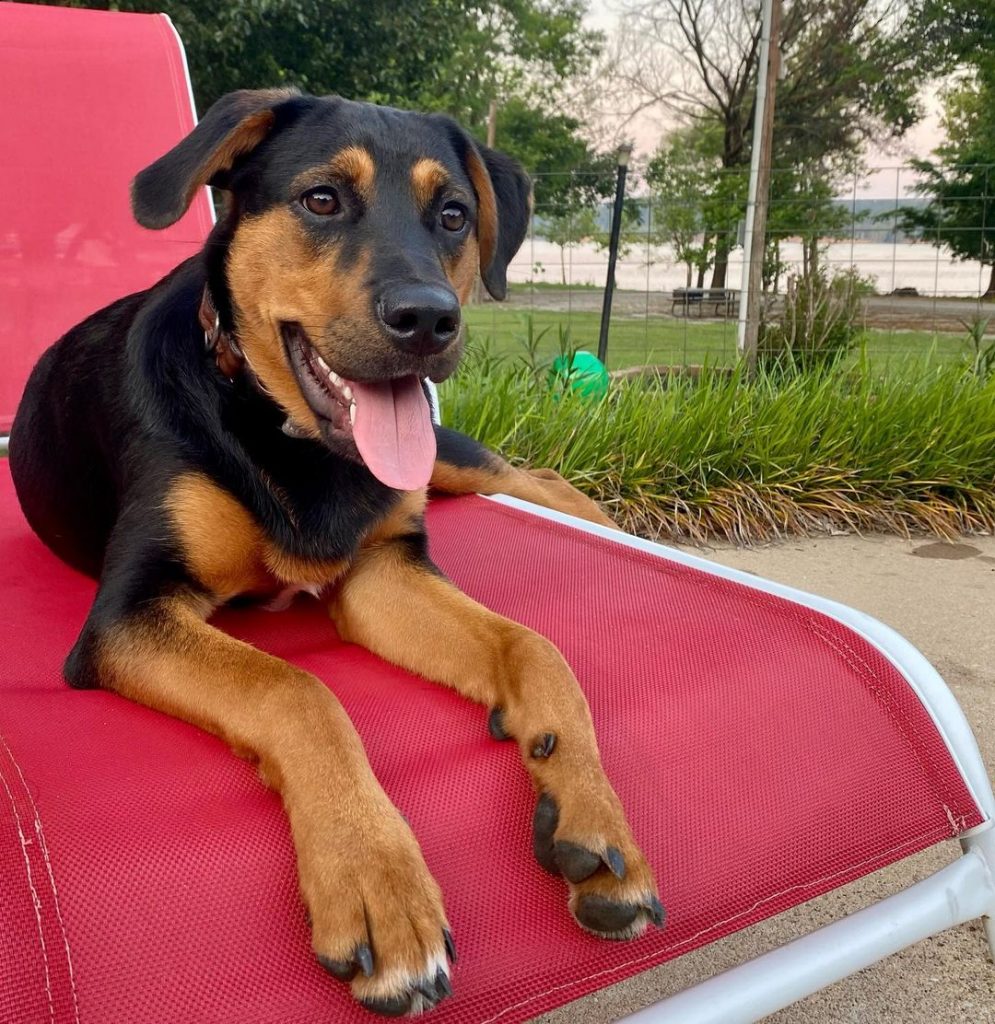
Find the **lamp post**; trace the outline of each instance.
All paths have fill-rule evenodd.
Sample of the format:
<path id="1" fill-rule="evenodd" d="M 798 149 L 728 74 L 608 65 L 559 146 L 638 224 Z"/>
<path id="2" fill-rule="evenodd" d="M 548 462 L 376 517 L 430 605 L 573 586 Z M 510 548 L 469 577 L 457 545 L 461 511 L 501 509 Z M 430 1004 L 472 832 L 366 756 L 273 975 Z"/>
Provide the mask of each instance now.
<path id="1" fill-rule="evenodd" d="M 606 285 L 604 295 L 598 347 L 598 358 L 603 364 L 606 358 L 609 326 L 615 280 L 615 270 L 617 260 L 624 194 L 628 163 L 633 149 L 632 143 L 626 142 L 620 145 L 617 151 L 617 176 L 609 246 L 609 258 Z"/>

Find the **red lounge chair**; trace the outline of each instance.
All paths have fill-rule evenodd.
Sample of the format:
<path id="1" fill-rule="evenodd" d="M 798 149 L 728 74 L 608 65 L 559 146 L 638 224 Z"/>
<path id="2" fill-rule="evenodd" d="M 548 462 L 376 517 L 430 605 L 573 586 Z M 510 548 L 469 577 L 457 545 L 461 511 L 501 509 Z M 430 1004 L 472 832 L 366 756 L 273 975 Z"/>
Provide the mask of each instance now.
<path id="1" fill-rule="evenodd" d="M 505 499 L 437 500 L 429 511 L 435 559 L 470 595 L 550 636 L 573 665 L 590 701 L 607 769 L 660 881 L 669 923 L 632 943 L 608 943 L 581 932 L 568 915 L 562 883 L 542 873 L 532 858 L 529 824 L 534 797 L 513 749 L 489 739 L 483 710 L 337 640 L 320 604 L 306 601 L 281 614 L 229 610 L 218 625 L 327 679 L 357 724 L 377 774 L 420 838 L 429 865 L 442 886 L 461 955 L 453 977 L 455 995 L 429 1017 L 440 1024 L 513 1024 L 685 953 L 943 840 L 960 838 L 965 856 L 904 892 L 640 1013 L 633 1019 L 695 1024 L 752 1021 L 931 933 L 995 911 L 995 801 L 970 730 L 956 702 L 932 668 L 898 635 L 855 611 L 646 542 Z M 0 463 L 0 588 L 7 599 L 0 623 L 0 1020 L 5 1024 L 219 1024 L 373 1021 L 312 959 L 285 820 L 276 797 L 214 737 L 110 694 L 67 689 L 59 670 L 89 607 L 95 584 L 62 565 L 31 535 L 17 507 L 6 466 Z M 3 413 L 9 417 L 29 362 L 68 325 L 116 295 L 149 283 L 198 245 L 210 223 L 206 199 L 170 233 L 143 233 L 127 215 L 127 182 L 192 123 L 180 48 L 165 18 L 0 5 L 0 101 L 8 146 L 0 170 L 0 329 L 4 355 Z M 7 377 L 12 352 L 19 359 L 16 383 Z"/>

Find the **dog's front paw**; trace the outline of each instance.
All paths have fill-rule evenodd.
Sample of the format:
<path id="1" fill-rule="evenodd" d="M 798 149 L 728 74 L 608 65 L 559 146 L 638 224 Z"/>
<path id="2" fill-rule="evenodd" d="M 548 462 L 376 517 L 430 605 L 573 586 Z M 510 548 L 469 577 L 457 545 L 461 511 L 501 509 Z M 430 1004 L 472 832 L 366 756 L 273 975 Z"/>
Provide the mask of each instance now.
<path id="1" fill-rule="evenodd" d="M 300 860 L 301 891 L 311 916 L 313 949 L 321 965 L 337 979 L 351 984 L 353 996 L 369 1011 L 392 1017 L 425 1012 L 451 994 L 449 967 L 456 952 L 445 915 L 440 889 L 426 866 L 415 837 L 399 814 L 376 826 L 367 821 L 348 838 L 337 831 L 332 844 Z"/>
<path id="2" fill-rule="evenodd" d="M 651 922 L 662 928 L 665 917 L 651 869 L 633 839 L 614 794 L 578 800 L 561 793 L 559 799 L 548 791 L 539 796 L 533 823 L 534 852 L 541 866 L 551 873 L 562 875 L 570 885 L 569 909 L 579 924 L 588 931 L 606 938 L 627 939 L 638 937 Z"/>

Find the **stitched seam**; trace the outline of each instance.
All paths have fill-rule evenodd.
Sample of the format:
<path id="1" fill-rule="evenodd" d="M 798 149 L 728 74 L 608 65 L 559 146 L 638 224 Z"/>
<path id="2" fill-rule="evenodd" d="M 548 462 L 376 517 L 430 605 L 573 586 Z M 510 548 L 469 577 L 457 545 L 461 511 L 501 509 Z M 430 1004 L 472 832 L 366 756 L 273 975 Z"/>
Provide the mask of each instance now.
<path id="1" fill-rule="evenodd" d="M 76 1024 L 80 1024 L 79 1005 L 72 956 L 66 928 L 62 913 L 52 865 L 44 834 L 39 811 L 26 781 L 23 771 L 2 734 L 0 734 L 0 742 L 18 773 L 22 786 L 33 811 L 35 832 L 45 865 L 53 897 L 53 903 L 62 936 L 65 952 Z"/>
<path id="2" fill-rule="evenodd" d="M 745 909 L 732 916 L 700 930 L 690 937 L 614 966 L 548 989 L 503 1009 L 496 1014 L 480 1022 L 480 1024 L 491 1024 L 507 1014 L 527 1006 L 552 994 L 576 987 L 586 982 L 608 977 L 628 968 L 653 960 L 664 954 L 688 945 L 708 934 L 749 916 L 761 907 L 786 895 L 816 887 L 868 866 L 902 850 L 928 840 L 949 838 L 945 828 L 934 828 L 859 863 L 821 877 L 813 881 L 792 886 L 764 897 Z M 880 869 L 901 858 L 878 864 Z M 770 918 L 762 918 L 753 923 L 758 924 Z M 805 901 L 801 900 L 785 910 L 790 909 Z M 825 895 L 834 889 L 829 889 L 819 895 Z M 860 875 L 850 879 L 855 882 Z M 806 934 L 814 934 L 820 929 Z"/>
<path id="3" fill-rule="evenodd" d="M 35 913 L 39 942 L 44 968 L 44 980 L 49 1010 L 49 1018 L 54 1024 L 55 1018 L 54 1000 L 51 985 L 51 978 L 42 920 L 42 903 L 34 884 L 28 847 L 30 840 L 25 836 L 13 793 L 3 772 L 0 767 L 0 780 L 9 800 L 14 820 L 16 825 L 25 867 L 27 882 L 31 895 L 33 908 Z"/>
<path id="4" fill-rule="evenodd" d="M 879 685 L 879 677 L 860 655 L 841 638 L 836 638 L 827 633 L 818 621 L 808 618 L 804 623 L 812 633 L 835 652 L 858 676 L 863 678 L 868 689 L 877 702 L 893 721 L 897 730 L 913 754 L 936 801 L 950 815 L 936 773 L 923 755 L 921 737 L 913 722 L 902 708 L 890 699 Z M 955 836 L 959 833 L 955 828 L 951 834 Z"/>

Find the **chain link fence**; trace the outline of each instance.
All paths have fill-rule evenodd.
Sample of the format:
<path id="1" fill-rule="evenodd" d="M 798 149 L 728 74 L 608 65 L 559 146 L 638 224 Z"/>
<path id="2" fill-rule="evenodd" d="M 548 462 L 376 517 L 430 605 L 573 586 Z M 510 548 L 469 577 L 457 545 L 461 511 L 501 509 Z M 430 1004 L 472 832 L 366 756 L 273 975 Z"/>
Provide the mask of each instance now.
<path id="1" fill-rule="evenodd" d="M 764 253 L 761 344 L 810 343 L 826 320 L 846 319 L 845 345 L 875 361 L 966 358 L 970 352 L 970 335 L 986 335 L 995 246 L 995 200 L 987 185 L 995 186 L 995 168 L 971 168 L 956 196 L 932 207 L 913 191 L 921 176 L 913 166 L 873 167 L 832 188 L 795 170 L 773 170 L 767 241 Z M 730 365 L 735 362 L 747 183 L 745 172 L 673 168 L 665 172 L 630 171 L 608 344 L 609 367 Z M 612 198 L 593 177 L 574 174 L 536 176 L 536 204 L 528 237 L 509 270 L 510 294 L 505 304 L 490 303 L 483 294 L 467 311 L 472 344 L 496 352 L 515 352 L 529 346 L 540 357 L 565 349 L 596 351 L 606 275 Z"/>

